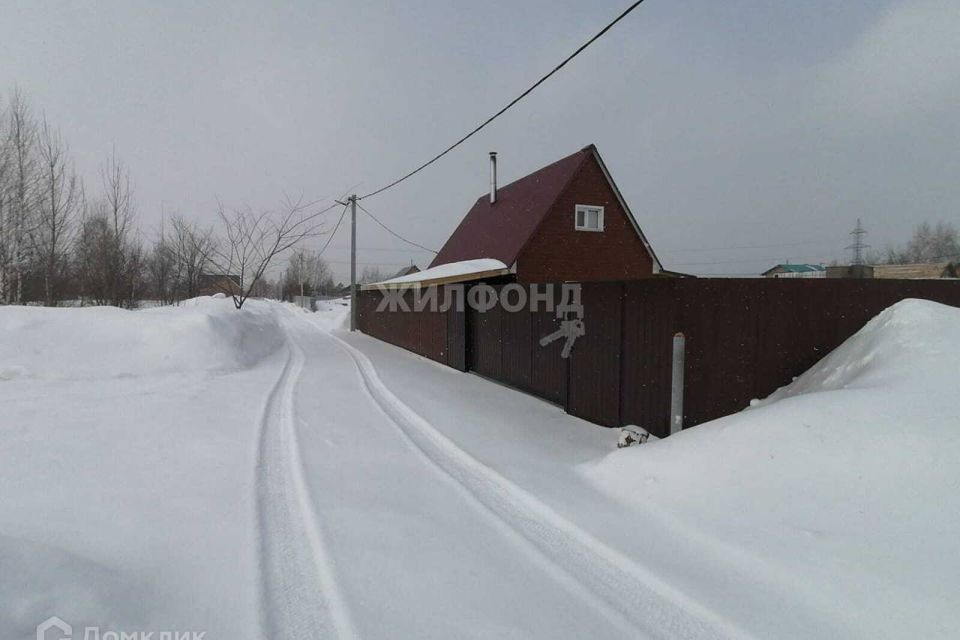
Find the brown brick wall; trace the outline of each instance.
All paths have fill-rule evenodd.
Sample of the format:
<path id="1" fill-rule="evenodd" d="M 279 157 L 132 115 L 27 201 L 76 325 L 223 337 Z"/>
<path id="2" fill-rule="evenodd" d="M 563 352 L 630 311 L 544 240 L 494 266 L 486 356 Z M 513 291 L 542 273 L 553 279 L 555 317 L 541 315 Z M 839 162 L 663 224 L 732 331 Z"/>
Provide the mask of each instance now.
<path id="1" fill-rule="evenodd" d="M 653 261 L 631 224 L 596 160 L 590 157 L 579 170 L 546 217 L 530 242 L 521 252 L 517 262 L 517 277 L 520 282 L 540 282 L 630 280 L 648 277 L 652 274 Z M 604 206 L 604 231 L 600 233 L 574 230 L 575 208 L 577 204 Z"/>

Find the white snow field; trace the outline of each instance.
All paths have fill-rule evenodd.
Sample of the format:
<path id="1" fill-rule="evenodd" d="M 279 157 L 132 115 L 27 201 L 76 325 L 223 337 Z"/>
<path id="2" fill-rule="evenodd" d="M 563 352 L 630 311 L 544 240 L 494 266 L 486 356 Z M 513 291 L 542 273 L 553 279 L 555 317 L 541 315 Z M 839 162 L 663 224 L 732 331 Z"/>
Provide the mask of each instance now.
<path id="1" fill-rule="evenodd" d="M 617 451 L 617 432 L 592 426 L 545 402 L 468 374 L 462 374 L 344 328 L 347 306 L 333 301 L 314 314 L 276 303 L 251 301 L 238 313 L 228 299 L 202 298 L 179 307 L 148 310 L 0 308 L 0 639 L 34 638 L 36 625 L 54 614 L 81 630 L 205 632 L 207 640 L 345 638 L 948 638 L 960 630 L 960 396 L 955 390 L 960 361 L 960 309 L 907 300 L 887 310 L 803 377 L 747 411 L 660 440 Z"/>

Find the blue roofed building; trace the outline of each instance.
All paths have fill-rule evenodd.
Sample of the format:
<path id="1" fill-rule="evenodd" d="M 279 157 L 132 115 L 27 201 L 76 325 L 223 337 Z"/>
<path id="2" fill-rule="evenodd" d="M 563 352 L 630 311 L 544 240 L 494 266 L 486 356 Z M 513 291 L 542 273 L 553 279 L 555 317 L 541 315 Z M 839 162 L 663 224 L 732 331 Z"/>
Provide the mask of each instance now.
<path id="1" fill-rule="evenodd" d="M 764 272 L 762 275 L 769 278 L 822 278 L 826 277 L 826 266 L 819 264 L 811 264 L 801 263 L 797 264 L 787 263 L 779 264 Z"/>

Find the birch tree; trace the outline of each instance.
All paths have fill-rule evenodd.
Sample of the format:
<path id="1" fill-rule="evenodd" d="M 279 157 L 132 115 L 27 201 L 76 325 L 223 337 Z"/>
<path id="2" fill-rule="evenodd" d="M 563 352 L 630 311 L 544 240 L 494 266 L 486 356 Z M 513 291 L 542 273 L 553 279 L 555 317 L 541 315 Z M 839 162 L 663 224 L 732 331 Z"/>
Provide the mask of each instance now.
<path id="1" fill-rule="evenodd" d="M 7 111 L 6 152 L 7 159 L 6 202 L 2 243 L 5 249 L 4 271 L 0 277 L 4 301 L 19 304 L 23 299 L 23 280 L 30 259 L 28 238 L 34 221 L 37 174 L 36 159 L 36 125 L 26 101 L 18 89 L 14 89 Z"/>
<path id="2" fill-rule="evenodd" d="M 135 211 L 131 181 L 128 172 L 114 151 L 100 170 L 104 192 L 102 210 L 107 219 L 111 236 L 109 244 L 106 248 L 107 273 L 110 305 L 119 306 L 132 302 L 139 281 L 140 251 L 132 236 Z"/>
<path id="3" fill-rule="evenodd" d="M 54 306 L 60 299 L 60 285 L 75 232 L 75 219 L 82 203 L 82 192 L 78 178 L 68 157 L 68 149 L 59 132 L 52 129 L 44 118 L 37 142 L 38 174 L 36 200 L 36 222 L 31 234 L 32 244 L 42 272 L 44 287 L 44 302 L 46 306 Z"/>
<path id="4" fill-rule="evenodd" d="M 11 214 L 11 205 L 9 179 L 10 156 L 9 151 L 9 137 L 7 133 L 7 110 L 0 101 L 0 305 L 8 300 L 8 282 L 7 278 L 9 269 L 8 220 Z"/>

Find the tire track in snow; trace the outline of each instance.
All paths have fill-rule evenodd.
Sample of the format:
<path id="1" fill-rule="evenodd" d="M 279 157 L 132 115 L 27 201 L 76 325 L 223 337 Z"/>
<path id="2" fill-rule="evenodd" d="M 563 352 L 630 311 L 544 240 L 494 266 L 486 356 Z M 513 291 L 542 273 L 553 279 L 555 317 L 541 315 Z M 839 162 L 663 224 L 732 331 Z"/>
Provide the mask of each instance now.
<path id="1" fill-rule="evenodd" d="M 463 450 L 392 393 L 380 379 L 374 366 L 366 355 L 331 333 L 327 333 L 352 359 L 370 395 L 402 433 L 438 468 L 457 482 L 507 526 L 532 544 L 550 562 L 629 621 L 641 632 L 654 638 L 675 639 L 749 638 L 743 631 L 688 597 L 626 556 L 606 545 L 562 516 L 536 497 L 507 479 Z"/>
<path id="2" fill-rule="evenodd" d="M 255 480 L 259 565 L 261 584 L 260 605 L 263 637 L 273 640 L 294 640 L 339 638 L 345 640 L 359 637 L 352 622 L 350 613 L 337 587 L 333 566 L 326 548 L 305 480 L 296 429 L 294 399 L 297 383 L 304 367 L 305 355 L 288 332 L 287 339 L 288 355 L 281 374 L 268 394 L 261 415 Z"/>

